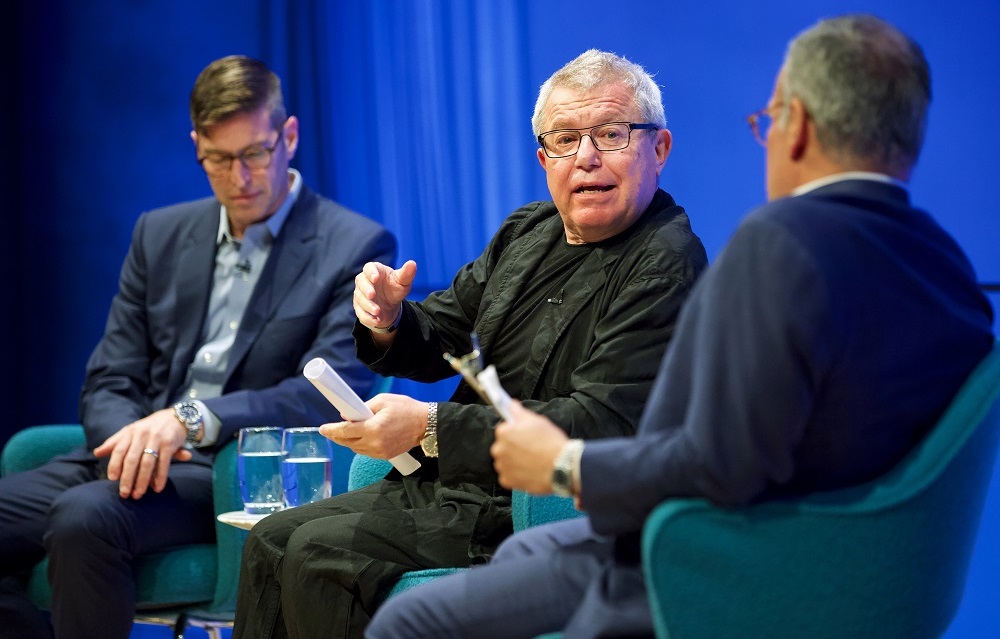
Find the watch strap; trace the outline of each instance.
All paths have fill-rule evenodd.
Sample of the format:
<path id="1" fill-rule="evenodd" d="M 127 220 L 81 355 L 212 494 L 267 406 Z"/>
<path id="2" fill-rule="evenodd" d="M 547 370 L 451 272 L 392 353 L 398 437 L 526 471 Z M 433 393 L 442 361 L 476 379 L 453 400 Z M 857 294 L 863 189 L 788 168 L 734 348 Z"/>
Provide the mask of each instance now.
<path id="1" fill-rule="evenodd" d="M 393 322 L 390 326 L 381 328 L 377 327 L 368 327 L 370 331 L 380 334 L 390 334 L 396 331 L 401 321 L 402 316 L 404 311 L 400 307 L 400 311 L 397 316 Z"/>
<path id="2" fill-rule="evenodd" d="M 579 465 L 584 445 L 584 441 L 580 439 L 572 439 L 566 442 L 554 461 L 552 475 L 552 486 L 554 494 L 565 497 L 571 497 L 575 495 L 575 479 L 579 472 Z"/>
<path id="3" fill-rule="evenodd" d="M 438 423 L 438 402 L 430 402 L 428 405 L 428 414 L 427 425 L 423 436 L 421 439 L 421 448 L 426 456 L 432 458 L 438 457 L 437 427 Z"/>

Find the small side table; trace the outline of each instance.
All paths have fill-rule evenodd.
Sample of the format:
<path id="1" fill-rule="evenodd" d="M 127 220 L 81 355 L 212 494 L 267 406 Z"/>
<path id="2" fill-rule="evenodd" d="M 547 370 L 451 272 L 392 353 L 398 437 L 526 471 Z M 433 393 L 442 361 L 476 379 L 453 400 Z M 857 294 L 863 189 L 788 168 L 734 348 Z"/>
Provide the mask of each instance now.
<path id="1" fill-rule="evenodd" d="M 220 522 L 246 530 L 250 530 L 255 524 L 272 513 L 250 514 L 242 510 L 238 511 L 232 511 L 219 514 L 217 518 Z"/>

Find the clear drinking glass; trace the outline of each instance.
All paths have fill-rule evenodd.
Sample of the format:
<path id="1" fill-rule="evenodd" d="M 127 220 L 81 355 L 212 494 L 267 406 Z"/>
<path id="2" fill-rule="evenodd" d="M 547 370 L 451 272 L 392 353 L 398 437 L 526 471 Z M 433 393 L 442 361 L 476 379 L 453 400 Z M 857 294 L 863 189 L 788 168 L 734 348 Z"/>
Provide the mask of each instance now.
<path id="1" fill-rule="evenodd" d="M 282 448 L 284 456 L 281 462 L 281 470 L 285 507 L 293 507 L 313 502 L 331 496 L 332 449 L 331 442 L 320 433 L 318 428 L 291 428 L 284 430 Z"/>
<path id="2" fill-rule="evenodd" d="M 245 511 L 249 514 L 263 514 L 275 512 L 283 507 L 281 471 L 282 449 L 282 429 L 278 427 L 249 427 L 240 429 L 238 443 L 238 468 L 239 482 Z"/>

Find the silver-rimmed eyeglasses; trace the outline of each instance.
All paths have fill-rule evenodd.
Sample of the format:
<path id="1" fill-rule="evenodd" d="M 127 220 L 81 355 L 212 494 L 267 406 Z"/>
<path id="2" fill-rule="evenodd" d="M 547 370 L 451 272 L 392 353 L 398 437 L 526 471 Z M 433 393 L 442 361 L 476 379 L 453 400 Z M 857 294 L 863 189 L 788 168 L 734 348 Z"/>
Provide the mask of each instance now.
<path id="1" fill-rule="evenodd" d="M 263 144 L 255 144 L 244 149 L 237 154 L 230 154 L 218 152 L 209 152 L 197 160 L 207 174 L 216 177 L 223 177 L 229 174 L 234 161 L 238 160 L 243 167 L 252 172 L 263 171 L 269 167 L 275 150 L 281 142 L 283 135 L 283 127 L 278 127 L 278 138 L 272 146 L 268 147 Z"/>
<path id="2" fill-rule="evenodd" d="M 655 130 L 659 128 L 657 124 L 647 123 L 611 122 L 592 127 L 577 129 L 557 129 L 540 134 L 537 139 L 548 158 L 561 158 L 575 155 L 578 151 L 584 136 L 590 137 L 592 142 L 596 149 L 602 152 L 620 150 L 629 147 L 631 131 L 636 129 L 645 130 Z"/>

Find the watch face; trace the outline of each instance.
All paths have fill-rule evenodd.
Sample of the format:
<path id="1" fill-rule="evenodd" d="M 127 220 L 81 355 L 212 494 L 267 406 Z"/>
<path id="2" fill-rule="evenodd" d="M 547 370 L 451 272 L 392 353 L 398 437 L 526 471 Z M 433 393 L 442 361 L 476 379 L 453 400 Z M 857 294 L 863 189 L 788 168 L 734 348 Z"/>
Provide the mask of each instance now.
<path id="1" fill-rule="evenodd" d="M 564 497 L 573 497 L 573 488 L 572 473 L 569 468 L 561 467 L 557 467 L 553 469 L 552 479 L 553 491 L 556 495 Z"/>
<path id="2" fill-rule="evenodd" d="M 424 453 L 428 457 L 438 457 L 438 444 L 436 434 L 430 433 L 425 436 L 421 442 L 421 447 Z"/>
<path id="3" fill-rule="evenodd" d="M 188 403 L 179 405 L 176 409 L 176 412 L 179 418 L 186 423 L 191 424 L 201 421 L 201 415 L 196 405 Z"/>

